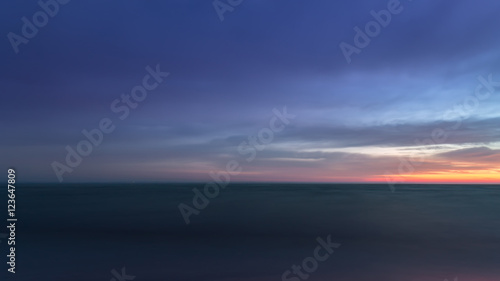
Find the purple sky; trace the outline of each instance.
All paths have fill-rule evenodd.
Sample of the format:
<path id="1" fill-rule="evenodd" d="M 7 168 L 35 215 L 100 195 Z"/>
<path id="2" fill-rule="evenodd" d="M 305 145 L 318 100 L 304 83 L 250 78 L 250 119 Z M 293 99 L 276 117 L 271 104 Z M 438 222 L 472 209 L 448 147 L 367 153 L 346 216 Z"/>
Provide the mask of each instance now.
<path id="1" fill-rule="evenodd" d="M 0 47 L 2 59 L 0 86 L 2 90 L 0 154 L 3 168 L 14 167 L 24 181 L 59 181 L 52 164 L 56 161 L 65 166 L 66 146 L 76 147 L 84 137 L 81 130 L 98 128 L 101 118 L 110 118 L 116 127 L 79 165 L 63 175 L 64 181 L 207 181 L 209 172 L 224 170 L 227 162 L 233 160 L 241 164 L 242 172 L 234 181 L 385 181 L 385 175 L 408 181 L 500 182 L 497 166 L 500 160 L 500 93 L 495 89 L 487 98 L 472 100 L 482 77 L 500 81 L 499 1 L 472 1 L 403 1 L 399 4 L 402 9 L 380 33 L 348 63 L 339 46 L 342 41 L 354 46 L 355 26 L 363 28 L 373 18 L 369 11 L 387 9 L 388 1 L 278 1 L 247 0 L 220 19 L 211 1 L 126 1 L 113 3 L 97 1 L 71 1 L 60 8 L 28 43 L 19 45 L 17 54 L 7 36 L 11 32 L 22 36 L 22 16 L 30 19 L 41 9 L 36 1 L 11 1 L 4 3 L 0 18 L 4 39 Z M 249 163 L 238 151 L 238 145 L 268 126 L 274 108 L 285 108 L 296 117 Z M 171 73 L 123 120 L 109 108 L 112 102 L 142 83 L 147 65 Z M 415 141 L 429 138 L 436 129 L 445 130 L 447 139 L 419 146 Z M 413 159 L 417 156 L 423 158 L 419 163 L 411 162 L 412 169 L 398 171 L 406 159 Z"/>

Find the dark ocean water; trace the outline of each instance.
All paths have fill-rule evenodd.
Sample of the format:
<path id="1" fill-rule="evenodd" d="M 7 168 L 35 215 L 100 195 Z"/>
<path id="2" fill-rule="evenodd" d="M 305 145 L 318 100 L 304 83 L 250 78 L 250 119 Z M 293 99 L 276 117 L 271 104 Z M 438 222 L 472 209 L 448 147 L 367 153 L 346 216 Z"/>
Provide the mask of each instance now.
<path id="1" fill-rule="evenodd" d="M 318 245 L 317 238 L 331 236 L 331 241 L 342 244 L 309 275 L 307 280 L 434 281 L 454 280 L 456 276 L 460 281 L 500 280 L 500 186 L 422 185 L 399 185 L 393 194 L 387 185 L 327 184 L 232 184 L 220 192 L 199 215 L 192 215 L 190 224 L 186 225 L 178 208 L 179 203 L 191 204 L 194 186 L 202 189 L 203 185 L 173 184 L 94 184 L 90 185 L 26 185 L 17 187 L 17 259 L 15 279 L 10 276 L 8 280 L 43 280 L 51 281 L 68 280 L 113 280 L 112 269 L 119 271 L 124 267 L 127 275 L 135 276 L 135 280 L 246 280 L 282 280 L 282 274 L 295 264 L 300 265 L 304 259 L 311 256 Z M 4 262 L 7 251 L 5 240 L 0 246 Z M 303 280 L 297 277 L 293 281 Z"/>

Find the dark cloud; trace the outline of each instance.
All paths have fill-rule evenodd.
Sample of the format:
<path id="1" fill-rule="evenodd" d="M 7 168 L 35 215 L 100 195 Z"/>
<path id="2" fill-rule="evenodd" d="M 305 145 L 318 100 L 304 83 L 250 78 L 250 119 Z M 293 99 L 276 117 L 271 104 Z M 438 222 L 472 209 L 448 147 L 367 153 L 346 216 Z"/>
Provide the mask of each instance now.
<path id="1" fill-rule="evenodd" d="M 500 163 L 500 150 L 496 149 L 492 149 L 487 147 L 476 147 L 464 149 L 438 154 L 437 157 L 451 160 L 468 162 L 475 163 L 489 163 L 493 164 Z"/>

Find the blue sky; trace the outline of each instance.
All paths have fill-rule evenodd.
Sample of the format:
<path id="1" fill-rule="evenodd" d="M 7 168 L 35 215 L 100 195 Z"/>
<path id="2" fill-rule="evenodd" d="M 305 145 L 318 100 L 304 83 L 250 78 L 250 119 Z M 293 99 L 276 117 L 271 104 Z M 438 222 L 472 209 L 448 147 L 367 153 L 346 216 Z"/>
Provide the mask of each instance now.
<path id="1" fill-rule="evenodd" d="M 499 96 L 498 90 L 476 104 L 470 98 L 480 84 L 479 76 L 500 82 L 499 1 L 401 1 L 402 8 L 368 45 L 348 63 L 339 46 L 342 41 L 354 45 L 355 27 L 364 28 L 373 18 L 370 12 L 386 9 L 389 1 L 244 1 L 220 19 L 211 1 L 73 1 L 59 5 L 59 11 L 16 53 L 7 35 L 11 32 L 22 36 L 22 16 L 31 19 L 42 8 L 34 1 L 4 3 L 0 18 L 4 39 L 0 46 L 2 61 L 0 80 L 3 101 L 0 105 L 2 136 L 0 143 L 2 166 L 17 168 L 27 181 L 59 181 L 52 165 L 55 161 L 65 165 L 66 145 L 74 147 L 85 138 L 80 131 L 97 128 L 101 118 L 111 118 L 117 127 L 70 173 L 64 173 L 64 181 L 204 181 L 210 179 L 208 172 L 223 170 L 228 161 L 237 160 L 244 170 L 234 181 L 385 181 L 388 176 L 403 181 L 500 182 L 496 165 L 500 159 Z M 122 94 L 141 84 L 147 65 L 171 73 L 122 121 L 110 109 L 110 104 Z M 267 126 L 275 108 L 285 108 L 296 117 L 249 163 L 238 151 L 238 145 Z M 426 145 L 416 145 L 415 140 L 428 138 L 436 128 L 447 131 L 446 140 Z M 460 116 L 447 114 L 464 108 L 465 101 L 472 105 Z M 403 159 L 407 159 L 413 168 L 399 172 Z M 423 158 L 420 162 L 410 161 L 416 156 Z"/>

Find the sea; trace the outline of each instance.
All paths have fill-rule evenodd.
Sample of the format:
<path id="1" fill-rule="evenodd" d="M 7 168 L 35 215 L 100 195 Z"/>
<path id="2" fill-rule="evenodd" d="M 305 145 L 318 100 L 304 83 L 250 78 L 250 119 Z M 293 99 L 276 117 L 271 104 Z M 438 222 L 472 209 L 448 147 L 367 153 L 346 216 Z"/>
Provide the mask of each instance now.
<path id="1" fill-rule="evenodd" d="M 500 280 L 500 185 L 421 185 L 403 184 L 395 186 L 394 193 L 386 184 L 231 183 L 207 200 L 200 209 L 193 207 L 194 189 L 203 192 L 204 183 L 107 184 L 21 184 L 16 187 L 16 274 L 8 273 L 7 256 L 9 248 L 5 237 L 0 244 L 2 267 L 1 280 L 72 281 L 186 280 L 257 281 L 316 281 L 496 281 Z M 194 208 L 187 224 L 179 208 L 180 203 Z M 7 210 L 7 191 L 4 187 L 0 206 Z M 325 243 L 336 244 L 334 248 L 324 247 Z M 9 229 L 3 228 L 0 233 L 7 233 Z"/>

